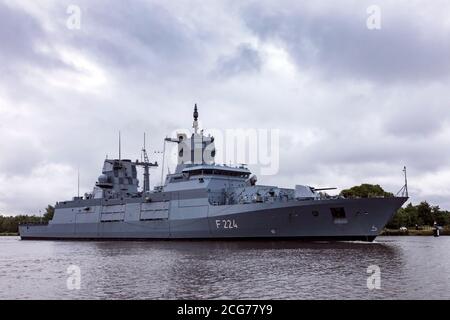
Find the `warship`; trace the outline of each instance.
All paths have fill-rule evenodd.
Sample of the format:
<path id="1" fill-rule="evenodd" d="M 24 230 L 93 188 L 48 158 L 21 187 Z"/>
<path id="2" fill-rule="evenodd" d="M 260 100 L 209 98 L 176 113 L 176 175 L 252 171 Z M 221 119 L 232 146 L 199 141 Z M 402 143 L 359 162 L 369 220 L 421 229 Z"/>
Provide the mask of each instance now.
<path id="1" fill-rule="evenodd" d="M 193 134 L 177 133 L 175 138 L 165 138 L 164 143 L 177 143 L 177 165 L 174 173 L 168 173 L 164 183 L 150 191 L 150 168 L 158 166 L 158 162 L 150 163 L 144 144 L 143 159 L 134 161 L 121 159 L 120 150 L 118 159 L 105 159 L 102 172 L 91 193 L 75 197 L 69 201 L 56 202 L 53 219 L 45 224 L 24 224 L 19 226 L 20 237 L 24 240 L 122 240 L 189 239 L 292 239 L 338 241 L 372 241 L 376 238 L 393 215 L 408 199 L 407 191 L 400 196 L 364 198 L 345 198 L 341 196 L 329 196 L 320 189 L 304 185 L 297 185 L 292 189 L 273 186 L 259 185 L 256 178 L 245 165 L 232 166 L 215 164 L 215 152 L 214 137 L 199 132 L 197 104 L 193 114 Z M 139 188 L 138 167 L 143 169 L 143 187 Z"/>

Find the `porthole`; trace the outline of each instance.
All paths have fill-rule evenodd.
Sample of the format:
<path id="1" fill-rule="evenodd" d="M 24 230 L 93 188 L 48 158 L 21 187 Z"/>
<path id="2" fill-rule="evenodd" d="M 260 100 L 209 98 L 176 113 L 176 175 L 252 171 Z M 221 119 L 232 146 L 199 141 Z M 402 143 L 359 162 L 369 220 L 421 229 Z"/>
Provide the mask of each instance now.
<path id="1" fill-rule="evenodd" d="M 312 210 L 312 215 L 315 217 L 319 216 L 319 212 L 315 210 L 313 212 Z"/>

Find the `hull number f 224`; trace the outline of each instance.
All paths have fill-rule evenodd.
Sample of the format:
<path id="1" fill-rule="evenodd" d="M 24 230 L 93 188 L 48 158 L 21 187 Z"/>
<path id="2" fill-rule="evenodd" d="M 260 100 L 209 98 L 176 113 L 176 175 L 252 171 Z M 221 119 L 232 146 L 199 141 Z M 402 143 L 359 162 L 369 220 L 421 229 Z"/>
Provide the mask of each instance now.
<path id="1" fill-rule="evenodd" d="M 238 225 L 234 219 L 226 219 L 222 220 L 215 220 L 217 229 L 237 229 L 238 227 Z"/>

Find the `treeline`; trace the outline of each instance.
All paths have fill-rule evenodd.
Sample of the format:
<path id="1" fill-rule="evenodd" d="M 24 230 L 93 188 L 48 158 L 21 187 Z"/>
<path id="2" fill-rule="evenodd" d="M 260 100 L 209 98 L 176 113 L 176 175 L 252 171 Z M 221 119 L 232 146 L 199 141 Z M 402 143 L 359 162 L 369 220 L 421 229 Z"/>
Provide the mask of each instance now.
<path id="1" fill-rule="evenodd" d="M 404 208 L 400 208 L 388 224 L 387 224 L 386 228 L 391 229 L 397 229 L 401 227 L 432 226 L 436 222 L 440 226 L 445 226 L 450 225 L 450 211 L 441 210 L 438 206 L 431 206 L 428 202 L 424 201 L 417 205 L 409 204 Z"/>
<path id="2" fill-rule="evenodd" d="M 49 205 L 46 209 L 46 211 L 43 217 L 25 215 L 11 216 L 6 216 L 0 215 L 0 233 L 18 233 L 18 228 L 19 224 L 28 223 L 37 223 L 46 222 L 50 221 L 53 217 L 54 211 L 54 207 Z"/>
<path id="3" fill-rule="evenodd" d="M 355 186 L 349 189 L 345 189 L 341 191 L 340 195 L 346 198 L 360 198 L 383 197 L 394 197 L 393 193 L 387 192 L 379 185 L 366 184 L 362 184 L 359 186 Z"/>

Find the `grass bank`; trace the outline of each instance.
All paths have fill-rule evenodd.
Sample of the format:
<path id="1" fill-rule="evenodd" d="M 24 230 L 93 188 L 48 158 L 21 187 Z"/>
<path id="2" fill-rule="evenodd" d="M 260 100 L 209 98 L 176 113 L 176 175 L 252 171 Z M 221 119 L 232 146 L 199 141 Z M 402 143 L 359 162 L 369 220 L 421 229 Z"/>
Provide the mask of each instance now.
<path id="1" fill-rule="evenodd" d="M 18 236 L 18 233 L 0 233 L 0 236 Z"/>
<path id="2" fill-rule="evenodd" d="M 380 234 L 383 236 L 433 236 L 433 230 L 431 229 L 421 230 L 417 230 L 413 229 L 406 231 L 401 231 L 397 229 L 384 229 L 382 233 Z M 440 235 L 442 236 L 446 236 L 450 235 L 450 228 L 446 227 L 444 229 L 440 230 Z"/>

